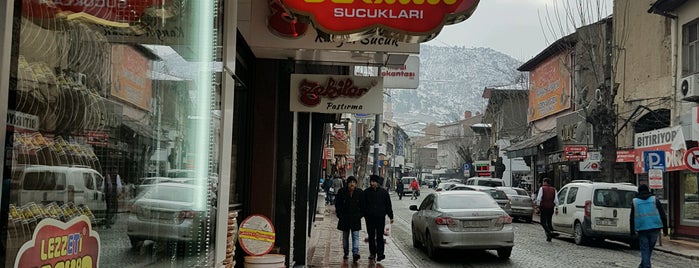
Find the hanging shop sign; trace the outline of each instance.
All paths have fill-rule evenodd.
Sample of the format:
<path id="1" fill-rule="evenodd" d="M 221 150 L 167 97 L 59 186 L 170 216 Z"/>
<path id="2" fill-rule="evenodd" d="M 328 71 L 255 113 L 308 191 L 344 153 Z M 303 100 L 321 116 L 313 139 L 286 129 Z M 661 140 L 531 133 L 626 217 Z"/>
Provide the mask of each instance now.
<path id="1" fill-rule="evenodd" d="M 343 113 L 367 113 L 378 114 L 383 112 L 383 79 L 380 77 L 365 77 L 334 75 L 291 74 L 290 99 L 290 110 L 298 112 L 310 112 L 336 114 Z"/>
<path id="2" fill-rule="evenodd" d="M 146 111 L 151 111 L 152 91 L 152 82 L 148 75 L 150 67 L 149 60 L 138 52 L 133 48 L 127 45 L 112 45 L 112 82 L 111 95 L 124 101 L 134 105 L 139 108 Z"/>
<path id="3" fill-rule="evenodd" d="M 584 172 L 597 172 L 601 171 L 601 153 L 598 151 L 590 151 L 592 152 L 588 152 L 588 157 L 585 159 L 579 162 L 579 171 Z"/>
<path id="4" fill-rule="evenodd" d="M 635 155 L 635 150 L 618 150 L 616 153 L 616 162 L 620 163 L 621 162 L 635 162 L 636 158 L 635 160 L 636 153 Z"/>
<path id="5" fill-rule="evenodd" d="M 343 38 L 354 38 L 373 35 L 378 32 L 383 32 L 402 41 L 408 41 L 419 42 L 431 39 L 446 25 L 460 22 L 470 17 L 477 7 L 479 0 L 426 0 L 373 1 L 353 0 L 336 1 L 332 0 L 282 0 L 282 2 L 291 12 L 300 16 L 309 18 L 321 31 Z"/>
<path id="6" fill-rule="evenodd" d="M 680 126 L 676 126 L 634 134 L 635 157 L 634 172 L 638 174 L 646 173 L 646 164 L 643 156 L 648 151 L 664 151 L 664 158 L 665 169 L 667 172 L 685 170 L 688 168 L 685 164 L 684 157 L 687 150 L 684 135 Z"/>
<path id="7" fill-rule="evenodd" d="M 381 75 L 384 79 L 384 87 L 387 88 L 412 89 L 417 89 L 419 85 L 419 56 L 409 56 L 406 61 L 402 66 L 396 67 L 381 67 L 380 71 Z"/>
<path id="8" fill-rule="evenodd" d="M 566 54 L 561 53 L 546 60 L 540 64 L 533 70 L 530 73 L 531 88 L 529 91 L 528 122 L 532 122 L 540 119 L 563 111 L 572 107 L 572 103 L 570 81 L 570 74 L 566 65 Z"/>
<path id="9" fill-rule="evenodd" d="M 82 215 L 73 219 L 67 223 L 50 218 L 43 219 L 37 226 L 33 233 L 32 239 L 26 242 L 20 249 L 15 260 L 14 267 L 98 267 L 100 250 L 100 239 L 98 233 L 92 230 L 90 219 L 86 216 Z"/>
<path id="10" fill-rule="evenodd" d="M 566 145 L 568 146 L 564 146 L 563 155 L 564 159 L 569 160 L 583 160 L 587 158 L 588 151 L 588 147 L 587 146 L 575 145 Z"/>

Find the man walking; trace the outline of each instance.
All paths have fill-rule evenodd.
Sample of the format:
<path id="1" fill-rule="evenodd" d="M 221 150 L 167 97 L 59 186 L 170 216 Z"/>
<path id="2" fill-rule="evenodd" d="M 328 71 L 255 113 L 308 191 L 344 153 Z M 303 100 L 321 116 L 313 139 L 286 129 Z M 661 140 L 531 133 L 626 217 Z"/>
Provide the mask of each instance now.
<path id="1" fill-rule="evenodd" d="M 399 200 L 402 200 L 402 197 L 404 193 L 404 185 L 401 179 L 398 179 L 397 183 L 396 184 L 396 191 L 399 197 Z"/>
<path id="2" fill-rule="evenodd" d="M 370 175 L 370 187 L 364 191 L 365 203 L 365 208 L 364 215 L 367 228 L 367 232 L 369 237 L 369 247 L 370 253 L 369 260 L 373 260 L 380 261 L 385 259 L 384 250 L 384 245 L 383 236 L 385 224 L 385 217 L 388 215 L 391 225 L 394 221 L 394 215 L 392 210 L 392 206 L 389 194 L 385 189 L 379 186 L 379 182 L 383 180 L 382 178 L 377 175 Z"/>
<path id="3" fill-rule="evenodd" d="M 544 177 L 542 187 L 539 189 L 536 200 L 537 204 L 540 209 L 540 221 L 546 235 L 546 241 L 550 242 L 552 238 L 558 236 L 558 233 L 554 233 L 552 222 L 552 217 L 554 213 L 554 209 L 559 205 L 557 191 L 551 184 L 550 179 Z"/>
<path id="4" fill-rule="evenodd" d="M 362 209 L 364 206 L 363 190 L 357 188 L 357 179 L 353 176 L 349 176 L 347 179 L 347 186 L 340 189 L 335 201 L 336 213 L 339 220 L 337 228 L 343 232 L 342 235 L 343 250 L 344 252 L 343 259 L 348 259 L 349 249 L 349 237 L 351 233 L 352 245 L 353 261 L 356 262 L 360 259 L 359 250 L 359 232 L 361 228 Z"/>
<path id="5" fill-rule="evenodd" d="M 632 200 L 633 204 L 631 208 L 630 219 L 630 230 L 632 235 L 637 234 L 639 242 L 639 246 L 641 253 L 641 262 L 639 268 L 651 268 L 651 256 L 661 228 L 664 236 L 668 235 L 667 219 L 663 208 L 660 202 L 650 191 L 649 186 L 645 184 L 641 184 L 638 188 L 638 195 Z"/>

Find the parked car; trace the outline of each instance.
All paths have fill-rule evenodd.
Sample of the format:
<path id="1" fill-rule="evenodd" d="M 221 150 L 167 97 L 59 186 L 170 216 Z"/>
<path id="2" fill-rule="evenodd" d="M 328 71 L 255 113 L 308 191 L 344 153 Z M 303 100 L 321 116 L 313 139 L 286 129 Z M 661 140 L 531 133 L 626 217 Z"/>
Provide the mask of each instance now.
<path id="1" fill-rule="evenodd" d="M 495 187 L 505 192 L 511 202 L 511 211 L 510 215 L 515 218 L 519 218 L 524 220 L 528 223 L 531 223 L 534 214 L 535 208 L 534 209 L 535 203 L 527 191 L 521 188 L 511 187 Z"/>
<path id="2" fill-rule="evenodd" d="M 489 194 L 493 197 L 500 207 L 510 215 L 512 215 L 511 201 L 505 192 L 496 188 L 492 187 L 472 185 L 456 184 L 447 187 L 446 191 L 469 190 L 485 192 Z"/>
<path id="3" fill-rule="evenodd" d="M 558 213 L 553 216 L 552 223 L 555 230 L 560 233 L 573 236 L 577 245 L 587 244 L 591 239 L 609 239 L 629 243 L 632 248 L 637 247 L 637 240 L 630 235 L 629 217 L 633 199 L 637 193 L 637 187 L 629 183 L 608 183 L 577 180 L 570 183 L 561 188 L 558 193 L 559 203 L 557 209 Z"/>
<path id="4" fill-rule="evenodd" d="M 505 186 L 504 182 L 502 179 L 487 177 L 473 177 L 468 179 L 467 179 L 465 184 L 468 185 L 474 185 L 485 186 L 494 187 Z"/>
<path id="5" fill-rule="evenodd" d="M 172 178 L 189 178 L 196 177 L 196 172 L 195 170 L 183 169 L 172 169 L 167 171 L 167 177 Z"/>
<path id="6" fill-rule="evenodd" d="M 140 183 L 136 188 L 136 193 L 135 197 L 142 193 L 146 192 L 156 184 L 161 183 L 168 182 L 172 182 L 172 179 L 167 177 L 149 177 L 145 178 L 142 178 Z"/>
<path id="7" fill-rule="evenodd" d="M 206 234 L 207 222 L 213 210 L 213 206 L 207 205 L 207 188 L 189 184 L 165 182 L 157 184 L 141 195 L 133 202 L 127 225 L 127 234 L 133 247 L 139 246 L 141 241 L 148 240 L 184 243 L 205 243 L 205 238 L 199 235 Z"/>
<path id="8" fill-rule="evenodd" d="M 410 205 L 410 210 L 414 211 L 411 222 L 412 238 L 414 247 L 424 246 L 429 257 L 435 258 L 440 249 L 482 249 L 497 250 L 498 256 L 504 260 L 510 257 L 514 243 L 514 233 L 512 225 L 512 219 L 493 199 L 489 194 L 479 191 L 445 191 L 432 193 L 425 197 L 419 207 L 415 205 Z"/>
<path id="9" fill-rule="evenodd" d="M 38 204 L 48 204 L 54 202 L 60 205 L 71 202 L 77 206 L 84 205 L 88 207 L 97 219 L 103 219 L 106 212 L 106 208 L 105 195 L 103 191 L 104 178 L 98 171 L 86 166 L 60 166 L 30 165 L 13 171 L 12 183 L 17 187 L 18 191 L 13 202 L 20 206 L 30 202 Z"/>
<path id="10" fill-rule="evenodd" d="M 435 190 L 436 191 L 443 191 L 452 186 L 458 184 L 457 182 L 442 182 L 441 184 L 440 182 Z"/>

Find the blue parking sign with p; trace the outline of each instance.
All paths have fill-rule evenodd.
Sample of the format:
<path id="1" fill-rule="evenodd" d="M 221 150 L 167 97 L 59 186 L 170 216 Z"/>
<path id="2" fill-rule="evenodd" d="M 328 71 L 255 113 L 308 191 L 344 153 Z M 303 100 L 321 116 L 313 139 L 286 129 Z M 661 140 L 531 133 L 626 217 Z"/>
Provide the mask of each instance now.
<path id="1" fill-rule="evenodd" d="M 666 171 L 665 152 L 666 151 L 644 151 L 643 154 L 644 168 L 644 172 L 648 173 L 648 170 L 653 169 L 660 169 L 664 172 Z"/>

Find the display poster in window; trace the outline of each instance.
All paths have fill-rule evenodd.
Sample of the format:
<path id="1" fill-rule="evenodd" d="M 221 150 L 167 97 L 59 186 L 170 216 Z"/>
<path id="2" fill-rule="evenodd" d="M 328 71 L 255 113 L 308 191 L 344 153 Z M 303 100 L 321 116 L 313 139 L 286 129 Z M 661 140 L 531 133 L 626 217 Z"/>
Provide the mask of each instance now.
<path id="1" fill-rule="evenodd" d="M 32 239 L 23 244 L 18 253 L 14 265 L 15 268 L 24 267 L 40 267 L 44 268 L 63 267 L 79 267 L 86 268 L 97 267 L 99 262 L 100 244 L 100 239 L 98 233 L 92 230 L 90 220 L 86 215 L 81 215 L 71 220 L 67 223 L 51 218 L 46 218 L 39 222 L 33 233 Z"/>

